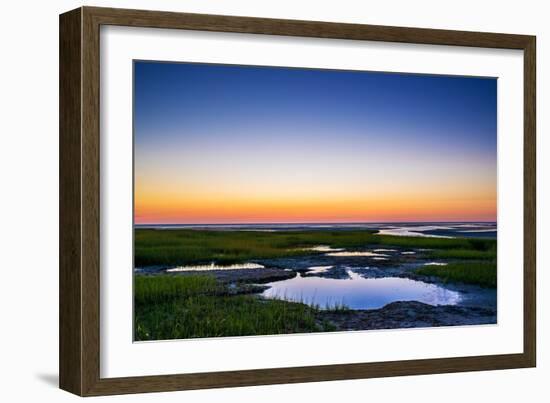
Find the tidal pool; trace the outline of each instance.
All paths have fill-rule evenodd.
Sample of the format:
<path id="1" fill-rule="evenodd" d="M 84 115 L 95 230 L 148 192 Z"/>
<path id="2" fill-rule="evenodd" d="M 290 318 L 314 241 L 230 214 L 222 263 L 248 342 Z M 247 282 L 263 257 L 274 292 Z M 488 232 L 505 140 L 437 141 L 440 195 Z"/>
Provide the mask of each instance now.
<path id="1" fill-rule="evenodd" d="M 309 276 L 303 277 L 298 273 L 297 277 L 291 279 L 269 283 L 270 288 L 264 291 L 261 295 L 266 298 L 276 298 L 289 301 L 300 302 L 323 309 L 328 309 L 344 305 L 350 309 L 378 309 L 389 303 L 397 301 L 418 301 L 432 305 L 457 305 L 461 300 L 460 293 L 437 285 L 409 279 L 396 277 L 372 278 L 365 278 L 349 269 L 348 273 L 351 278 L 345 279 L 338 279 Z"/>

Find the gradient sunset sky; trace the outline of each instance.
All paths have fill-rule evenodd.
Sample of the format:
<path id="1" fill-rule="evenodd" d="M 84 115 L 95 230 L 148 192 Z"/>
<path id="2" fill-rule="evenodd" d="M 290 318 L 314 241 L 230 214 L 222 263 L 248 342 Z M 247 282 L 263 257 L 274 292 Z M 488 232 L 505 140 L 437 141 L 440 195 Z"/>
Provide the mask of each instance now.
<path id="1" fill-rule="evenodd" d="M 148 62 L 136 61 L 134 65 L 135 224 L 353 222 L 460 221 L 496 221 L 497 79 L 284 68 Z"/>

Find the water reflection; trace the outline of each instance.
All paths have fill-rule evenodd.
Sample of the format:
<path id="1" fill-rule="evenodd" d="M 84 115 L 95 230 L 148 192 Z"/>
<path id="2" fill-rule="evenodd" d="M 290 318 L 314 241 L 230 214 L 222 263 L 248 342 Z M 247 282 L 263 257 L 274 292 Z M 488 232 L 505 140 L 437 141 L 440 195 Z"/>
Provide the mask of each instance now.
<path id="1" fill-rule="evenodd" d="M 228 265 L 217 265 L 213 263 L 207 265 L 196 265 L 182 266 L 169 269 L 165 270 L 168 272 L 202 272 L 226 270 L 238 270 L 261 269 L 265 267 L 261 264 L 253 263 L 247 263 Z"/>
<path id="2" fill-rule="evenodd" d="M 334 267 L 335 266 L 312 266 L 308 268 L 308 273 L 310 274 L 314 274 L 323 273 Z"/>
<path id="3" fill-rule="evenodd" d="M 287 280 L 269 283 L 270 288 L 263 292 L 262 296 L 269 298 L 280 298 L 290 301 L 301 302 L 311 305 L 316 305 L 323 309 L 344 305 L 351 309 L 375 309 L 380 308 L 389 303 L 397 301 L 418 301 L 433 305 L 454 305 L 460 302 L 461 298 L 460 293 L 439 286 L 405 278 L 392 277 L 378 278 L 364 278 L 350 269 L 348 273 L 350 277 L 346 279 L 335 279 L 311 276 L 303 277 L 299 274 L 295 277 Z"/>
<path id="4" fill-rule="evenodd" d="M 366 251 L 352 251 L 348 252 L 344 251 L 345 252 L 338 252 L 326 253 L 325 256 L 340 257 L 386 257 L 389 255 Z"/>

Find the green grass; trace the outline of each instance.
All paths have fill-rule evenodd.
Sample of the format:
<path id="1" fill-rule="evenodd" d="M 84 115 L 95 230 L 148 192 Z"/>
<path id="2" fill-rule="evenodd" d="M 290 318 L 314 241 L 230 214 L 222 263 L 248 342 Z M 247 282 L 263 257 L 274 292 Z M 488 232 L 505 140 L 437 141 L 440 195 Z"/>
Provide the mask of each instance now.
<path id="1" fill-rule="evenodd" d="M 135 233 L 135 266 L 141 266 L 165 264 L 219 263 L 226 264 L 243 262 L 251 259 L 272 258 L 287 256 L 303 255 L 311 252 L 296 250 L 295 249 L 322 244 L 330 244 L 336 246 L 362 246 L 373 236 L 368 232 L 345 231 L 339 232 L 323 232 L 319 231 L 295 232 L 278 232 L 274 233 L 243 231 L 210 231 L 188 230 L 160 230 L 138 229 Z"/>
<path id="2" fill-rule="evenodd" d="M 447 250 L 438 250 L 432 251 L 428 254 L 433 258 L 448 259 L 460 259 L 475 260 L 496 259 L 496 249 L 484 251 L 464 249 L 449 249 Z"/>
<path id="3" fill-rule="evenodd" d="M 415 271 L 418 274 L 428 276 L 435 276 L 440 278 L 446 282 L 459 282 L 471 284 L 475 284 L 487 287 L 496 288 L 497 284 L 497 267 L 496 262 L 469 262 L 451 263 L 446 266 L 425 266 Z"/>
<path id="4" fill-rule="evenodd" d="M 218 295 L 224 292 L 224 288 L 216 282 L 214 277 L 205 275 L 199 276 L 188 276 L 182 277 L 165 275 L 152 277 L 146 276 L 134 276 L 134 296 L 135 304 L 139 306 L 160 303 L 173 300 L 175 298 L 185 298 L 200 295 Z"/>
<path id="5" fill-rule="evenodd" d="M 430 256 L 434 258 L 453 259 L 463 259 L 486 260 L 495 260 L 497 255 L 497 245 L 496 240 L 480 239 L 462 239 L 468 241 L 468 246 L 456 248 L 434 250 L 430 252 Z"/>
<path id="6" fill-rule="evenodd" d="M 306 305 L 278 300 L 262 300 L 252 295 L 229 295 L 224 292 L 224 286 L 217 283 L 211 276 L 136 276 L 134 285 L 135 293 L 135 340 L 161 340 L 186 338 L 280 334 L 334 330 L 328 325 L 318 325 L 315 320 L 315 309 Z"/>
<path id="7" fill-rule="evenodd" d="M 222 264 L 241 263 L 249 260 L 303 255 L 313 253 L 299 249 L 319 245 L 329 245 L 336 248 L 349 248 L 370 246 L 395 246 L 402 247 L 436 249 L 433 253 L 435 257 L 464 258 L 469 254 L 477 258 L 490 258 L 496 254 L 496 241 L 489 239 L 456 238 L 455 239 L 409 237 L 377 235 L 369 231 L 296 231 L 274 232 L 234 231 L 179 230 L 135 229 L 135 266 L 164 265 L 178 265 L 215 262 Z"/>

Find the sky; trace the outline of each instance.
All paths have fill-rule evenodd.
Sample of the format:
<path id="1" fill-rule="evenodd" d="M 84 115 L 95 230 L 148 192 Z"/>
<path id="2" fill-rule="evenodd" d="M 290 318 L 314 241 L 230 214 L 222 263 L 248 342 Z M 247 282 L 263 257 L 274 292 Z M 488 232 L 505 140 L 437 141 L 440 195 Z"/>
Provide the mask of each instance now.
<path id="1" fill-rule="evenodd" d="M 136 224 L 364 222 L 472 221 L 496 221 L 497 79 L 489 78 L 403 74 L 374 72 L 134 61 L 134 215 Z"/>

